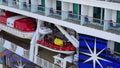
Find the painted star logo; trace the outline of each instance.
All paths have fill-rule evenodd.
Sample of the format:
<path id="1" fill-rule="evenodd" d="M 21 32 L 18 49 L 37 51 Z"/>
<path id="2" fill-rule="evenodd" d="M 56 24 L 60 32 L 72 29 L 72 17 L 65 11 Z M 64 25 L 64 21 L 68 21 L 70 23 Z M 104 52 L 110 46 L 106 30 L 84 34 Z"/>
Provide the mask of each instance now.
<path id="1" fill-rule="evenodd" d="M 14 65 L 18 68 L 24 68 L 25 64 L 22 64 L 21 58 L 19 61 L 17 59 L 17 64 L 19 65 Z"/>
<path id="2" fill-rule="evenodd" d="M 93 60 L 93 68 L 96 68 L 96 64 L 98 63 L 100 67 L 103 68 L 102 64 L 100 62 L 99 60 L 106 61 L 106 62 L 111 62 L 109 60 L 106 60 L 106 59 L 99 57 L 100 54 L 105 50 L 105 48 L 101 50 L 100 52 L 97 53 L 96 51 L 96 38 L 94 43 L 94 51 L 92 51 L 86 40 L 84 40 L 86 45 L 87 45 L 88 48 L 89 49 L 90 53 L 80 52 L 91 57 L 84 61 L 85 64 L 85 63 L 90 61 Z M 91 54 L 90 53 L 91 53 Z"/>

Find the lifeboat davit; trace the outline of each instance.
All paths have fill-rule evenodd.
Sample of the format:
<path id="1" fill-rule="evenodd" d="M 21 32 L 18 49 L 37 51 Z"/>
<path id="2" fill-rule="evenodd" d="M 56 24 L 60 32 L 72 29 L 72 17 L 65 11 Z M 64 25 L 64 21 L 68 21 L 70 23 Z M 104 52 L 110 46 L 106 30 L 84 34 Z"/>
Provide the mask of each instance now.
<path id="1" fill-rule="evenodd" d="M 63 46 L 59 46 L 55 44 L 50 42 L 52 40 L 50 39 L 46 39 L 42 40 L 37 40 L 38 46 L 39 46 L 52 51 L 65 54 L 73 54 L 75 52 L 76 48 L 69 42 L 64 43 L 64 45 Z"/>
<path id="2" fill-rule="evenodd" d="M 24 38 L 31 39 L 35 30 L 36 30 L 36 23 L 35 19 L 24 16 L 23 16 L 16 14 L 6 11 L 4 15 L 0 15 L 0 25 L 1 29 L 7 32 L 12 34 L 21 38 Z"/>
<path id="3" fill-rule="evenodd" d="M 41 34 L 45 34 L 43 35 L 47 34 L 52 33 L 52 30 L 50 28 L 44 27 L 40 27 L 39 30 L 40 35 Z"/>

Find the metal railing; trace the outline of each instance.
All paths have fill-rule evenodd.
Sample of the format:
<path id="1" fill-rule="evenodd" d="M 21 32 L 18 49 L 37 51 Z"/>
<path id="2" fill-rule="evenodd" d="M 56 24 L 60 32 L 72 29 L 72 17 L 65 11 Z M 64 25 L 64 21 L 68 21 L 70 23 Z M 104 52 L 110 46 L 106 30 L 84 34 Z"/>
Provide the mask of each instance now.
<path id="1" fill-rule="evenodd" d="M 60 67 L 48 61 L 37 56 L 37 64 L 42 67 L 45 68 L 60 68 Z"/>
<path id="2" fill-rule="evenodd" d="M 120 52 L 118 52 L 114 50 L 109 50 L 108 54 L 106 51 L 107 56 L 119 59 L 120 61 Z"/>
<path id="3" fill-rule="evenodd" d="M 120 31 L 120 24 L 116 22 L 114 22 L 111 23 L 110 20 L 103 20 L 98 18 L 90 17 L 86 15 L 82 15 L 76 14 L 71 11 L 65 11 L 57 10 L 52 8 L 44 7 L 41 5 L 34 5 L 24 2 L 22 2 L 12 1 L 12 3 L 10 2 L 4 1 L 6 2 L 1 2 L 3 0 L 0 0 L 0 1 L 1 3 L 0 4 L 5 3 L 7 6 L 15 7 L 15 8 L 23 10 L 27 10 L 27 11 L 36 13 L 42 15 L 50 16 L 54 18 L 55 18 L 59 17 L 57 18 L 65 21 L 68 21 L 68 19 L 71 19 L 69 20 L 71 23 L 72 23 L 80 25 L 87 24 L 97 26 L 100 26 L 102 29 L 103 30 L 113 29 L 114 30 Z M 77 22 L 77 23 L 74 22 L 78 21 Z M 116 23 L 115 24 L 115 25 L 113 24 Z M 113 25 L 115 26 L 111 26 Z M 94 27 L 96 28 L 98 27 Z M 12 4 L 9 4 L 10 3 Z"/>
<path id="4" fill-rule="evenodd" d="M 55 64 L 48 61 L 37 56 L 37 65 L 38 65 L 44 68 L 62 68 L 60 66 L 56 65 Z M 68 68 L 76 68 L 76 65 L 71 65 L 73 66 L 67 67 Z"/>

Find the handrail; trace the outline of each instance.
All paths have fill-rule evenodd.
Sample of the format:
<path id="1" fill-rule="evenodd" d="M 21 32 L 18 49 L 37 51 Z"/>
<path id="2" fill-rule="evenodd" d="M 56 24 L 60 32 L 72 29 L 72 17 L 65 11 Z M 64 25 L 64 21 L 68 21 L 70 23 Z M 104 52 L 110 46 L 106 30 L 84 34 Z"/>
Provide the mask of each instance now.
<path id="1" fill-rule="evenodd" d="M 114 50 L 109 50 L 112 52 L 120 55 L 120 52 L 118 52 Z"/>
<path id="2" fill-rule="evenodd" d="M 114 50 L 109 49 L 111 50 L 109 50 L 110 52 L 108 55 L 115 57 L 120 58 L 120 56 L 114 55 L 116 54 L 120 55 L 120 52 L 118 52 Z"/>

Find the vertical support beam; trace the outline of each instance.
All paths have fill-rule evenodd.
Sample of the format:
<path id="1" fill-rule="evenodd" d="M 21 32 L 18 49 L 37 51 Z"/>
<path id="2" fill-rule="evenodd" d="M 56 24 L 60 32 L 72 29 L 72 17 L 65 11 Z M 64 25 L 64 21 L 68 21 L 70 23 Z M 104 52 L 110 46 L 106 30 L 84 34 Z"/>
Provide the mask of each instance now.
<path id="1" fill-rule="evenodd" d="M 19 9 L 24 9 L 24 0 L 19 0 Z"/>
<path id="2" fill-rule="evenodd" d="M 99 19 L 101 19 L 100 23 L 102 23 L 103 15 L 104 17 L 103 12 L 104 14 L 103 9 L 105 8 L 101 8 L 101 18 Z"/>
<path id="3" fill-rule="evenodd" d="M 31 12 L 37 12 L 38 10 L 38 0 L 31 0 Z"/>
<path id="4" fill-rule="evenodd" d="M 38 51 L 38 47 L 39 46 L 35 45 L 35 50 L 34 59 L 34 63 L 37 63 L 37 57 Z"/>
<path id="5" fill-rule="evenodd" d="M 63 60 L 63 68 L 66 68 L 67 62 L 66 60 Z"/>
<path id="6" fill-rule="evenodd" d="M 36 42 L 39 38 L 40 34 L 39 36 L 39 29 L 42 25 L 43 27 L 43 21 L 39 20 L 38 19 L 37 29 L 35 35 L 35 37 L 34 42 Z M 34 43 L 34 51 L 33 54 L 34 52 L 33 56 L 33 60 L 36 64 L 37 63 L 37 59 L 38 49 L 38 45 L 37 47 L 36 43 Z"/>
<path id="7" fill-rule="evenodd" d="M 108 48 L 111 48 L 109 49 L 114 51 L 115 44 L 114 41 L 109 40 L 108 42 L 108 46 L 107 44 Z"/>
<path id="8" fill-rule="evenodd" d="M 73 3 L 69 3 L 69 11 L 73 11 Z"/>
<path id="9" fill-rule="evenodd" d="M 105 11 L 104 20 L 112 20 L 111 15 L 111 10 L 109 9 L 105 9 Z M 108 30 L 109 28 L 109 21 L 104 21 L 104 28 L 103 30 Z"/>
<path id="10" fill-rule="evenodd" d="M 93 8 L 94 7 L 90 6 L 89 5 L 88 16 L 93 17 Z M 93 19 L 91 18 L 89 18 L 89 21 L 93 21 Z"/>
<path id="11" fill-rule="evenodd" d="M 13 0 L 8 0 L 8 6 L 13 6 Z"/>
<path id="12" fill-rule="evenodd" d="M 62 0 L 62 20 L 69 18 L 68 17 L 69 5 L 69 3 L 67 2 L 63 2 Z"/>
<path id="13" fill-rule="evenodd" d="M 35 47 L 32 43 L 30 46 L 29 56 L 29 60 L 33 62 L 34 54 L 34 52 L 35 48 L 34 50 Z"/>
<path id="14" fill-rule="evenodd" d="M 83 16 L 81 16 L 81 25 L 85 24 L 84 16 L 87 15 L 88 15 L 88 6 L 84 5 L 81 5 L 81 15 L 85 15 Z"/>
<path id="15" fill-rule="evenodd" d="M 117 18 L 117 11 L 116 10 L 112 10 L 112 18 L 113 22 L 116 22 Z"/>
<path id="16" fill-rule="evenodd" d="M 35 47 L 36 39 L 38 39 L 39 35 L 38 33 L 40 26 L 39 21 L 38 19 L 37 28 L 32 38 L 30 46 L 29 56 L 29 60 L 34 62 Z M 37 37 L 36 38 L 36 36 L 37 36 Z"/>
<path id="17" fill-rule="evenodd" d="M 41 0 L 38 0 L 38 5 L 41 5 L 41 3 L 42 5 Z"/>
<path id="18" fill-rule="evenodd" d="M 56 0 L 52 0 L 52 7 L 55 11 L 56 9 Z"/>
<path id="19" fill-rule="evenodd" d="M 52 8 L 52 0 L 45 0 L 45 8 L 46 6 L 45 10 L 45 14 L 46 16 L 50 14 L 50 8 Z"/>

